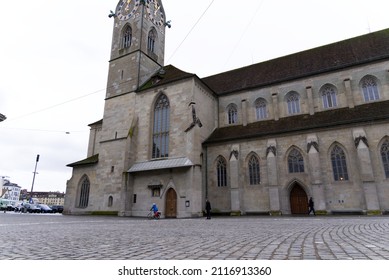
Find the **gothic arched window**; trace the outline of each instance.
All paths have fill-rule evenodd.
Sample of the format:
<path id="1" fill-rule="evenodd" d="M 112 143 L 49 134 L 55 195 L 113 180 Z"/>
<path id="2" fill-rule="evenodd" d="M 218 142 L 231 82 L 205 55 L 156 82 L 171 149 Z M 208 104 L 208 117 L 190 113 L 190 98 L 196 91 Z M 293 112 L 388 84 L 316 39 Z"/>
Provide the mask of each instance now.
<path id="1" fill-rule="evenodd" d="M 288 163 L 289 173 L 300 173 L 304 172 L 304 160 L 302 154 L 296 149 L 292 149 L 288 156 Z"/>
<path id="2" fill-rule="evenodd" d="M 291 92 L 289 93 L 288 94 L 286 100 L 287 101 L 288 113 L 291 114 L 296 114 L 300 113 L 300 97 L 298 93 L 296 92 Z"/>
<path id="3" fill-rule="evenodd" d="M 153 137 L 153 141 L 152 158 L 167 158 L 169 154 L 169 140 L 170 118 L 170 106 L 169 101 L 166 95 L 162 94 L 157 100 L 154 109 L 154 114 Z"/>
<path id="4" fill-rule="evenodd" d="M 338 146 L 336 146 L 332 149 L 331 154 L 331 159 L 333 171 L 334 180 L 337 181 L 346 181 L 349 179 L 348 174 L 347 168 L 346 157 L 344 152 L 343 149 Z"/>
<path id="5" fill-rule="evenodd" d="M 380 150 L 383 164 L 385 174 L 386 178 L 389 178 L 389 140 L 386 140 L 382 145 Z"/>
<path id="6" fill-rule="evenodd" d="M 131 46 L 132 40 L 132 30 L 130 26 L 126 26 L 125 31 L 124 29 L 122 43 L 123 48 L 127 48 Z"/>
<path id="7" fill-rule="evenodd" d="M 323 104 L 323 106 L 325 109 L 337 107 L 337 94 L 336 89 L 334 86 L 330 85 L 326 85 L 321 89 L 321 93 Z"/>
<path id="8" fill-rule="evenodd" d="M 157 38 L 156 33 L 156 32 L 153 28 L 152 31 L 151 29 L 148 35 L 148 40 L 147 47 L 148 51 L 152 52 L 153 53 L 155 52 L 155 48 L 156 36 Z"/>
<path id="9" fill-rule="evenodd" d="M 256 115 L 256 119 L 258 120 L 265 119 L 268 117 L 267 114 L 267 105 L 266 100 L 265 100 L 262 98 L 258 98 L 255 102 Z"/>
<path id="10" fill-rule="evenodd" d="M 80 208 L 86 208 L 88 205 L 89 201 L 90 183 L 90 182 L 87 176 L 84 176 L 81 182 L 79 197 L 79 201 L 78 206 Z"/>
<path id="11" fill-rule="evenodd" d="M 234 104 L 230 104 L 227 109 L 228 113 L 228 124 L 236 124 L 238 120 L 238 115 L 237 106 Z"/>
<path id="12" fill-rule="evenodd" d="M 220 156 L 217 161 L 217 186 L 219 187 L 223 187 L 227 186 L 227 167 L 226 162 L 224 158 Z"/>
<path id="13" fill-rule="evenodd" d="M 364 98 L 365 102 L 374 101 L 379 100 L 380 99 L 379 95 L 379 91 L 378 87 L 377 80 L 375 77 L 371 76 L 367 76 L 361 81 L 361 85 Z"/>
<path id="14" fill-rule="evenodd" d="M 259 161 L 257 157 L 253 155 L 252 157 L 251 155 L 248 165 L 249 171 L 249 175 L 250 185 L 256 185 L 260 184 L 260 168 Z"/>

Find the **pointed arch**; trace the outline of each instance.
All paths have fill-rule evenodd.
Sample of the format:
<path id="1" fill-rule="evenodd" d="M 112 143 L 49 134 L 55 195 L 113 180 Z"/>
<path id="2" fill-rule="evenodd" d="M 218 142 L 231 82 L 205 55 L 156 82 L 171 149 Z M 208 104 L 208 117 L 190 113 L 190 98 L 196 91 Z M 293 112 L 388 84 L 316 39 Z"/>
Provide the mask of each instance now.
<path id="1" fill-rule="evenodd" d="M 260 162 L 259 158 L 257 154 L 253 152 L 249 154 L 247 160 L 246 159 L 248 170 L 249 185 L 259 185 L 261 181 L 260 174 Z"/>
<path id="2" fill-rule="evenodd" d="M 219 187 L 226 187 L 227 185 L 227 163 L 226 159 L 222 156 L 219 156 L 216 161 L 217 185 Z"/>
<path id="3" fill-rule="evenodd" d="M 87 208 L 89 203 L 90 185 L 90 181 L 87 175 L 84 175 L 81 179 L 79 184 L 78 201 L 78 208 Z"/>
<path id="4" fill-rule="evenodd" d="M 177 193 L 175 189 L 171 187 L 171 188 L 168 189 L 166 193 L 165 204 L 165 217 L 168 218 L 176 218 L 177 216 Z"/>
<path id="5" fill-rule="evenodd" d="M 379 84 L 379 83 L 378 79 L 374 76 L 370 75 L 367 75 L 361 79 L 360 84 L 361 89 L 363 96 L 365 102 L 375 101 L 380 99 Z"/>
<path id="6" fill-rule="evenodd" d="M 300 105 L 300 94 L 294 91 L 290 91 L 286 96 L 286 100 L 288 112 L 289 115 L 298 114 L 301 112 Z"/>
<path id="7" fill-rule="evenodd" d="M 233 103 L 232 103 L 227 106 L 228 124 L 236 124 L 238 121 L 238 112 L 237 105 Z"/>
<path id="8" fill-rule="evenodd" d="M 155 53 L 157 37 L 157 33 L 155 29 L 156 28 L 152 28 L 149 32 L 148 34 L 147 49 L 149 52 L 154 53 Z"/>
<path id="9" fill-rule="evenodd" d="M 385 178 L 389 178 L 389 137 L 385 137 L 382 142 L 379 150 L 381 158 L 385 176 Z"/>
<path id="10" fill-rule="evenodd" d="M 320 92 L 321 98 L 322 96 L 323 108 L 326 109 L 333 108 L 338 106 L 337 101 L 337 89 L 334 85 L 330 84 L 326 84 L 321 87 Z"/>
<path id="11" fill-rule="evenodd" d="M 170 120 L 170 103 L 168 97 L 164 93 L 160 93 L 160 94 L 156 100 L 154 107 L 153 132 L 153 139 L 152 158 L 167 158 L 169 155 L 169 142 Z"/>
<path id="12" fill-rule="evenodd" d="M 288 165 L 288 169 L 289 173 L 302 173 L 305 171 L 304 166 L 304 159 L 301 151 L 296 147 L 291 147 L 289 152 L 288 153 L 287 161 Z"/>
<path id="13" fill-rule="evenodd" d="M 131 46 L 132 42 L 132 29 L 130 25 L 128 24 L 127 23 L 123 29 L 122 34 L 122 48 L 129 48 Z"/>
<path id="14" fill-rule="evenodd" d="M 340 144 L 338 143 L 334 143 L 330 149 L 330 156 L 333 173 L 334 182 L 335 181 L 348 181 L 349 179 L 348 171 L 347 166 L 346 154 L 344 150 Z"/>
<path id="15" fill-rule="evenodd" d="M 306 188 L 303 183 L 296 179 L 292 181 L 291 181 L 289 185 L 288 184 L 289 195 L 291 214 L 304 214 L 308 213 L 308 196 L 306 190 Z"/>
<path id="16" fill-rule="evenodd" d="M 256 99 L 255 103 L 256 119 L 259 120 L 265 119 L 268 118 L 267 109 L 267 101 L 263 98 L 260 98 Z"/>

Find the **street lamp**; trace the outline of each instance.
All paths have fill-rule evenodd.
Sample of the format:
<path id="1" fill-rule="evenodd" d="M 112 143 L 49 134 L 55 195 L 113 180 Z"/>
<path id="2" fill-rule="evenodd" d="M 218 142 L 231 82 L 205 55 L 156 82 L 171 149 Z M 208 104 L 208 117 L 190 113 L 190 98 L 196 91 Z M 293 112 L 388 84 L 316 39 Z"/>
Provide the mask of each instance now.
<path id="1" fill-rule="evenodd" d="M 32 201 L 33 190 L 35 178 L 36 173 L 37 175 L 36 169 L 37 171 L 37 166 L 39 159 L 40 155 L 38 154 L 36 158 L 35 171 L 34 169 L 33 175 L 34 173 L 33 178 L 32 185 L 30 195 L 30 200 Z"/>
<path id="2" fill-rule="evenodd" d="M 6 116 L 0 113 L 0 122 L 4 121 L 5 119 L 6 121 Z"/>

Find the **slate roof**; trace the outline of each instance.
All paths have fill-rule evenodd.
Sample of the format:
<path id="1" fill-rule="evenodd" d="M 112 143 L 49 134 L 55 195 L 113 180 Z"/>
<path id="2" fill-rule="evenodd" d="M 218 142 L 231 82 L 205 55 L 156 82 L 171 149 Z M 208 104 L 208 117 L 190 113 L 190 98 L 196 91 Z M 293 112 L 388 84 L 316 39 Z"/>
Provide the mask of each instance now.
<path id="1" fill-rule="evenodd" d="M 138 92 L 141 91 L 149 89 L 155 87 L 181 80 L 194 77 L 198 77 L 196 75 L 191 73 L 185 72 L 177 68 L 172 65 L 168 65 L 163 67 L 158 71 L 144 84 L 138 89 Z"/>
<path id="2" fill-rule="evenodd" d="M 88 165 L 92 165 L 98 163 L 99 155 L 100 154 L 96 154 L 83 160 L 72 163 L 67 165 L 69 167 L 78 167 Z"/>
<path id="3" fill-rule="evenodd" d="M 130 173 L 145 171 L 154 170 L 167 169 L 183 167 L 188 167 L 193 166 L 193 164 L 188 158 L 184 157 L 180 158 L 167 159 L 159 160 L 155 160 L 144 162 L 135 163 L 128 171 Z"/>
<path id="4" fill-rule="evenodd" d="M 88 125 L 89 126 L 91 127 L 97 125 L 102 125 L 103 123 L 103 119 L 100 120 L 95 122 Z"/>
<path id="5" fill-rule="evenodd" d="M 311 130 L 325 129 L 336 128 L 358 124 L 359 125 L 374 122 L 385 121 L 389 121 L 389 101 L 380 101 L 356 106 L 353 108 L 342 108 L 318 112 L 313 115 L 305 114 L 287 117 L 277 120 L 260 121 L 246 125 L 248 126 L 239 125 L 235 125 L 216 129 L 203 144 L 208 144 L 247 139 L 254 138 L 258 139 L 277 136 L 290 133 L 300 133 Z"/>
<path id="6" fill-rule="evenodd" d="M 202 79 L 217 95 L 221 95 L 248 89 L 261 87 L 318 74 L 381 60 L 389 58 L 389 29 L 383 30 L 316 48 L 289 55 L 264 62 L 211 76 Z"/>

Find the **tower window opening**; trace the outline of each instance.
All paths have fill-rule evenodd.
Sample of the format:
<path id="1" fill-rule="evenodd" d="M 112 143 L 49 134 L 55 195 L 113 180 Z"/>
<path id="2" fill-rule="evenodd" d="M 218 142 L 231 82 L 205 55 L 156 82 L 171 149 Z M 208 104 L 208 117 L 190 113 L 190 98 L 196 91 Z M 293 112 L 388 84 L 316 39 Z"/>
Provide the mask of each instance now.
<path id="1" fill-rule="evenodd" d="M 155 30 L 154 29 L 150 31 L 148 35 L 148 42 L 147 47 L 148 51 L 152 52 L 153 53 L 155 52 L 155 48 L 156 36 Z"/>
<path id="2" fill-rule="evenodd" d="M 127 48 L 131 46 L 132 40 L 132 30 L 130 26 L 127 26 L 123 34 L 123 48 Z"/>

